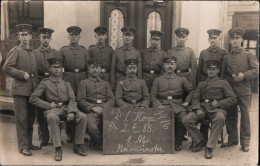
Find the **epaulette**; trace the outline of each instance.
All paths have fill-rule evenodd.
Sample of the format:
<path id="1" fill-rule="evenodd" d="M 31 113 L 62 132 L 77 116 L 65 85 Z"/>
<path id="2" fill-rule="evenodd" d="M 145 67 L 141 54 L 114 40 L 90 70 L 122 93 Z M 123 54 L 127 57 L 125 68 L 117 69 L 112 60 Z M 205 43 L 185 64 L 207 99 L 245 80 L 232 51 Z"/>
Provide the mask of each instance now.
<path id="1" fill-rule="evenodd" d="M 90 45 L 89 48 L 93 47 L 94 46 L 96 45 Z"/>
<path id="2" fill-rule="evenodd" d="M 227 53 L 229 52 L 225 49 L 223 48 L 222 48 L 220 49 L 224 51 Z"/>
<path id="3" fill-rule="evenodd" d="M 189 47 L 186 48 L 188 49 L 192 51 L 193 51 L 193 49 Z"/>
<path id="4" fill-rule="evenodd" d="M 110 45 L 108 45 L 106 46 L 113 49 Z"/>
<path id="5" fill-rule="evenodd" d="M 86 47 L 80 45 L 80 47 L 87 49 L 86 48 Z"/>
<path id="6" fill-rule="evenodd" d="M 250 52 L 251 54 L 255 54 L 254 53 L 247 49 L 245 49 L 245 51 Z"/>
<path id="7" fill-rule="evenodd" d="M 60 48 L 62 49 L 66 47 L 67 47 L 69 46 L 64 46 L 62 47 Z"/>
<path id="8" fill-rule="evenodd" d="M 20 47 L 18 46 L 13 47 L 10 51 L 10 52 L 15 50 Z"/>

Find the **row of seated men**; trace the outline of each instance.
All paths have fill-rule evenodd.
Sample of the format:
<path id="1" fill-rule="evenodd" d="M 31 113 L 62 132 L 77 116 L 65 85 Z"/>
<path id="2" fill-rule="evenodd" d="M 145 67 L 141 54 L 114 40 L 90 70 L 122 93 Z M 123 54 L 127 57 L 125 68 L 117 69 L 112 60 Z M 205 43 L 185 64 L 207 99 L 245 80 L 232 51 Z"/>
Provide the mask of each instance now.
<path id="1" fill-rule="evenodd" d="M 258 76 L 258 63 L 255 56 L 241 47 L 241 41 L 244 31 L 240 28 L 234 28 L 229 31 L 231 38 L 230 43 L 235 48 L 229 55 L 223 56 L 228 53 L 217 46 L 221 30 L 209 30 L 209 41 L 211 45 L 208 49 L 201 52 L 198 71 L 193 51 L 184 45 L 189 31 L 183 27 L 175 30 L 177 46 L 168 51 L 168 56 L 158 48 L 163 33 L 158 31 L 151 31 L 151 47 L 142 51 L 142 55 L 132 46 L 135 30 L 130 27 L 122 27 L 124 45 L 115 51 L 105 44 L 107 29 L 103 27 L 97 27 L 94 31 L 96 32 L 97 44 L 90 47 L 88 51 L 83 47 L 78 45 L 81 28 L 74 26 L 68 28 L 70 44 L 61 48 L 60 52 L 50 48 L 49 44 L 53 30 L 46 28 L 40 28 L 41 40 L 42 45 L 34 51 L 30 50 L 29 44 L 32 26 L 27 24 L 17 25 L 21 45 L 11 50 L 4 66 L 4 71 L 13 78 L 12 93 L 14 98 L 17 126 L 17 134 L 19 150 L 24 155 L 31 155 L 30 149 L 37 149 L 32 143 L 32 127 L 34 116 L 29 99 L 30 95 L 31 102 L 39 108 L 37 114 L 38 121 L 41 127 L 44 116 L 53 120 L 46 120 L 52 124 L 57 124 L 57 117 L 64 109 L 71 113 L 66 116 L 69 121 L 74 119 L 78 122 L 74 142 L 74 152 L 83 156 L 87 154 L 82 147 L 82 134 L 85 124 L 97 132 L 98 121 L 100 121 L 103 107 L 107 106 L 97 94 L 97 89 L 101 87 L 111 87 L 112 91 L 107 93 L 113 96 L 115 90 L 116 104 L 121 107 L 130 107 L 134 105 L 142 108 L 151 106 L 160 108 L 167 107 L 174 108 L 179 124 L 176 136 L 176 150 L 181 150 L 181 147 L 185 126 L 192 137 L 194 144 L 193 151 L 199 151 L 205 142 L 201 135 L 194 127 L 196 117 L 203 118 L 205 112 L 214 108 L 220 108 L 215 110 L 224 110 L 237 102 L 232 97 L 227 102 L 218 102 L 226 99 L 225 93 L 234 91 L 239 98 L 238 103 L 243 113 L 242 117 L 241 146 L 243 151 L 249 151 L 250 129 L 250 123 L 247 112 L 250 108 L 249 80 Z M 204 82 L 198 84 L 197 89 L 201 90 L 195 111 L 187 115 L 186 107 L 190 104 L 196 86 L 196 79 Z M 56 149 L 55 159 L 60 161 L 62 156 L 59 136 L 51 134 L 56 130 L 48 125 L 52 143 L 54 136 L 56 141 L 54 145 Z M 221 122 L 213 140 L 209 139 L 206 150 L 206 158 L 211 158 L 212 149 L 215 145 L 215 137 L 223 126 Z M 225 87 L 215 87 L 215 84 L 230 87 L 225 80 L 218 79 L 217 74 L 220 73 L 221 66 L 223 75 L 227 74 L 228 81 L 232 87 L 231 91 L 218 90 Z M 90 135 L 97 145 L 102 146 L 101 136 L 90 131 Z M 57 84 L 63 84 L 61 88 L 67 88 L 67 97 L 63 97 L 54 93 L 62 93 L 57 88 Z M 82 112 L 87 113 L 88 118 L 78 111 L 75 106 L 76 102 L 68 102 L 68 98 L 73 100 L 73 95 L 77 96 L 78 106 Z M 213 116 L 208 116 L 211 120 L 215 118 L 223 119 L 224 111 L 215 111 Z M 205 62 L 211 63 L 212 73 L 217 73 L 213 79 L 209 79 L 210 75 Z M 59 79 L 52 79 L 55 75 L 59 75 L 61 66 L 64 68 L 63 79 L 66 83 Z M 58 66 L 49 65 L 47 60 L 52 57 L 56 57 Z M 236 120 L 232 120 L 227 128 L 232 130 L 238 127 Z M 230 146 L 237 144 L 237 134 L 226 145 Z M 50 94 L 42 90 L 46 88 L 46 81 L 53 84 L 49 90 Z M 45 93 L 43 98 L 37 98 L 37 92 Z M 95 97 L 87 98 L 86 90 Z M 58 111 L 49 111 L 50 115 L 46 116 L 51 107 Z M 36 95 L 31 95 L 35 88 Z M 44 77 L 44 81 L 37 85 Z M 96 83 L 103 83 L 98 87 Z M 207 93 L 210 89 L 214 92 Z M 81 121 L 77 119 L 86 119 Z M 39 128 L 43 130 L 44 126 Z M 238 56 L 233 57 L 236 53 Z M 98 79 L 91 79 L 93 77 Z"/>

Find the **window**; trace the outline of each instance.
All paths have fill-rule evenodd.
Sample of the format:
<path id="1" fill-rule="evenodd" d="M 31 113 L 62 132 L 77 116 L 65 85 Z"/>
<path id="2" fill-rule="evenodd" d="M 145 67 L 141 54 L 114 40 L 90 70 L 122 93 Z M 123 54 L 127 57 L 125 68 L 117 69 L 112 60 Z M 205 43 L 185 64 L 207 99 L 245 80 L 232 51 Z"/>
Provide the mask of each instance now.
<path id="1" fill-rule="evenodd" d="M 123 44 L 121 28 L 124 26 L 124 17 L 122 12 L 118 9 L 113 9 L 111 13 L 109 19 L 109 45 L 114 49 L 121 47 Z"/>
<path id="2" fill-rule="evenodd" d="M 150 13 L 147 20 L 147 44 L 146 46 L 147 48 L 150 47 L 150 31 L 153 30 L 161 31 L 161 26 L 162 28 L 161 23 L 162 25 L 161 17 L 159 13 L 155 11 L 154 11 Z"/>

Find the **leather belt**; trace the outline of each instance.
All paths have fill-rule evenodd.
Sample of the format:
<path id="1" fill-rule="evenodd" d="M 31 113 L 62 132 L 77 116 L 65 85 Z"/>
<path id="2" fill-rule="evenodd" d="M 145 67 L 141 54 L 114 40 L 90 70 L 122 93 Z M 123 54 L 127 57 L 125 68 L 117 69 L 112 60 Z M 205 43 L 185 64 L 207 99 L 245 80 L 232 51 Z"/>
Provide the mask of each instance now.
<path id="1" fill-rule="evenodd" d="M 177 75 L 178 74 L 182 73 L 189 72 L 189 68 L 188 70 L 176 70 Z"/>
<path id="2" fill-rule="evenodd" d="M 182 99 L 182 96 L 160 96 L 159 99 L 165 99 L 163 100 L 167 99 L 166 100 L 178 99 Z"/>
<path id="3" fill-rule="evenodd" d="M 74 73 L 87 72 L 85 70 L 77 69 L 72 69 L 74 70 L 68 69 L 64 69 L 65 72 L 70 72 Z"/>
<path id="4" fill-rule="evenodd" d="M 230 77 L 234 77 L 238 75 L 239 74 L 232 74 L 228 73 L 227 75 Z"/>
<path id="5" fill-rule="evenodd" d="M 142 101 L 144 99 L 142 98 L 141 98 L 137 100 L 130 100 L 123 98 L 123 101 L 131 104 L 136 104 Z"/>
<path id="6" fill-rule="evenodd" d="M 210 103 L 214 101 L 216 99 L 202 99 L 201 102 Z"/>
<path id="7" fill-rule="evenodd" d="M 152 74 L 159 74 L 160 72 L 152 69 L 148 70 L 147 69 L 143 69 L 143 73 Z"/>
<path id="8" fill-rule="evenodd" d="M 68 105 L 69 102 L 67 101 L 63 102 L 56 102 L 56 104 L 60 106 L 57 107 L 61 108 L 61 106 L 66 105 Z"/>
<path id="9" fill-rule="evenodd" d="M 35 76 L 35 74 L 33 73 L 29 73 L 30 78 L 34 78 Z"/>
<path id="10" fill-rule="evenodd" d="M 43 77 L 47 77 L 51 75 L 50 74 L 49 72 L 42 73 L 44 72 L 39 72 L 38 75 Z"/>

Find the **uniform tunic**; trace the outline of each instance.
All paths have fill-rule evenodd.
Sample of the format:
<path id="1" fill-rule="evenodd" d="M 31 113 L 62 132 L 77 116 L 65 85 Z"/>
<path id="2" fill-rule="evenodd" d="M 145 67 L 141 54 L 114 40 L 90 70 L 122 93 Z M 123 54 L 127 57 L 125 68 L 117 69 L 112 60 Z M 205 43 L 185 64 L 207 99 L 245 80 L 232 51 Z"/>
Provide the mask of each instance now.
<path id="1" fill-rule="evenodd" d="M 141 51 L 142 62 L 142 66 L 143 78 L 145 80 L 149 90 L 150 92 L 152 84 L 154 80 L 163 70 L 163 58 L 166 57 L 166 53 L 164 51 L 150 47 Z"/>
<path id="2" fill-rule="evenodd" d="M 175 56 L 177 59 L 177 64 L 176 73 L 181 76 L 184 76 L 188 81 L 192 83 L 192 84 L 195 88 L 196 83 L 197 71 L 197 67 L 196 58 L 192 49 L 187 47 L 175 47 L 169 50 L 168 51 L 168 55 L 171 56 Z M 179 74 L 177 73 L 180 72 Z"/>
<path id="3" fill-rule="evenodd" d="M 235 104 L 236 104 L 236 97 L 231 87 L 227 81 L 216 77 L 212 79 L 207 78 L 205 81 L 200 82 L 195 92 L 192 102 L 192 110 L 203 110 L 205 113 L 207 118 L 211 119 L 211 133 L 207 143 L 207 148 L 214 148 L 221 133 L 225 123 L 226 109 Z M 196 112 L 190 112 L 183 120 L 183 123 L 186 128 L 191 136 L 194 143 L 199 144 L 203 139 L 203 137 L 196 125 L 199 121 Z M 211 103 L 215 99 L 219 103 L 219 108 L 213 107 Z"/>
<path id="4" fill-rule="evenodd" d="M 61 141 L 60 128 L 59 124 L 60 122 L 60 118 L 63 114 L 66 117 L 68 113 L 74 113 L 75 117 L 76 125 L 75 144 L 84 144 L 84 136 L 87 124 L 87 116 L 80 112 L 77 107 L 77 102 L 76 102 L 74 93 L 69 83 L 64 81 L 60 78 L 55 78 L 51 76 L 50 77 L 43 79 L 32 94 L 30 98 L 30 103 L 31 103 L 44 110 L 44 113 L 47 119 L 48 127 L 51 139 L 53 143 L 54 147 L 61 147 Z M 62 107 L 55 108 L 51 108 L 51 102 L 59 103 L 63 103 Z M 45 99 L 43 100 L 41 99 L 41 95 Z"/>
<path id="5" fill-rule="evenodd" d="M 137 73 L 138 78 L 142 78 L 142 61 L 140 53 L 137 49 L 132 46 L 127 46 L 125 45 L 115 50 L 113 54 L 111 63 L 110 82 L 111 86 L 113 90 L 115 90 L 116 84 L 118 81 L 125 77 L 125 66 L 124 61 L 128 59 L 137 59 L 139 60 L 138 67 L 138 75 Z"/>
<path id="6" fill-rule="evenodd" d="M 227 50 L 219 48 L 219 47 L 214 48 L 210 47 L 208 49 L 201 51 L 198 64 L 197 80 L 197 84 L 202 81 L 204 81 L 207 77 L 207 68 L 206 61 L 211 60 L 217 60 L 221 62 L 221 66 L 225 55 L 228 53 Z M 220 77 L 220 72 L 219 75 Z M 221 70 L 221 67 L 220 68 Z"/>
<path id="7" fill-rule="evenodd" d="M 98 44 L 90 46 L 88 50 L 88 51 L 90 58 L 97 58 L 101 59 L 101 66 L 102 70 L 100 76 L 103 80 L 109 81 L 110 71 L 111 66 L 111 62 L 113 50 L 113 48 L 109 46 L 105 43 L 101 44 L 98 43 Z"/>

